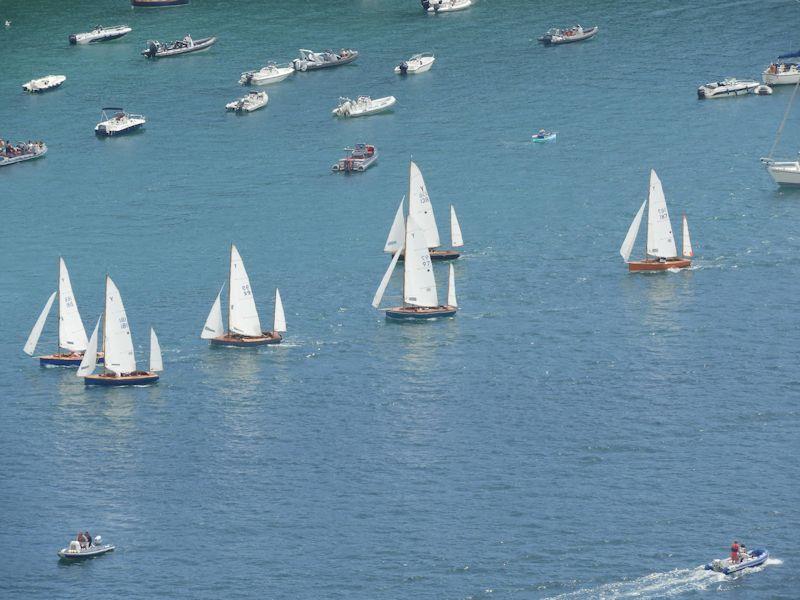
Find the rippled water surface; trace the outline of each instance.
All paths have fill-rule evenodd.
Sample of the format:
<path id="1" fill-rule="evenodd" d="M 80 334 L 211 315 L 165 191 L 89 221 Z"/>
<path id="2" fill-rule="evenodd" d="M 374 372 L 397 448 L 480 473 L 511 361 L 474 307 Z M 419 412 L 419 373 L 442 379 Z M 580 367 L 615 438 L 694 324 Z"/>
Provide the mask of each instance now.
<path id="1" fill-rule="evenodd" d="M 183 8 L 132 11 L 125 0 L 2 1 L 0 15 L 13 25 L 0 31 L 0 137 L 47 140 L 46 158 L 1 170 L 0 370 L 0 597 L 246 598 L 797 598 L 799 498 L 798 319 L 800 193 L 778 191 L 757 161 L 768 152 L 792 90 L 779 89 L 771 96 L 699 102 L 695 86 L 727 76 L 756 77 L 774 55 L 800 47 L 797 2 L 540 2 L 483 0 L 464 13 L 426 17 L 414 0 L 260 2 L 197 0 Z M 166 370 L 154 388 L 86 389 L 70 370 L 42 369 L 20 351 L 36 315 L 56 284 L 57 256 L 66 258 L 85 324 L 90 328 L 100 314 L 104 273 L 112 274 L 124 297 L 140 362 L 146 364 L 148 326 L 157 328 Z M 388 324 L 368 305 L 389 259 L 380 251 L 406 182 L 412 154 L 425 175 L 445 239 L 448 203 L 456 205 L 467 244 L 455 267 L 461 311 L 455 320 L 417 325 Z M 198 335 L 226 271 L 229 243 L 236 242 L 246 262 L 263 322 L 271 322 L 273 287 L 280 287 L 290 327 L 284 345 L 252 351 L 212 350 Z M 650 167 L 662 178 L 675 228 L 683 211 L 688 215 L 697 254 L 692 271 L 647 276 L 628 274 L 617 250 L 646 189 Z M 343 46 L 362 52 L 353 66 L 295 76 L 269 89 L 269 107 L 241 118 L 225 113 L 223 105 L 244 92 L 237 82 L 240 71 L 295 57 L 297 49 Z M 733 537 L 768 547 L 775 559 L 759 571 L 731 579 L 695 570 L 698 565 L 723 554 Z M 210 52 L 151 63 L 138 55 L 148 38 L 175 39 L 186 34 L 220 36 Z M 119 545 L 115 554 L 77 565 L 60 565 L 55 554 L 80 527 Z M 397 96 L 392 114 L 339 122 L 329 115 L 339 95 Z M 146 131 L 104 141 L 91 133 L 103 105 L 146 114 Z M 381 162 L 364 175 L 345 177 L 328 172 L 342 148 L 362 140 L 378 145 Z M 550 26 L 575 22 L 602 27 L 596 40 L 547 50 L 533 40 Z M 67 34 L 98 24 L 130 23 L 134 33 L 104 46 L 68 47 Z M 438 58 L 431 72 L 402 80 L 391 72 L 399 60 L 428 49 Z M 39 96 L 23 95 L 20 84 L 50 72 L 68 76 L 62 89 Z M 790 157 L 800 148 L 800 122 L 791 115 L 776 155 Z M 557 143 L 532 146 L 529 134 L 542 126 L 559 131 Z M 399 301 L 401 277 L 396 273 L 385 303 Z M 52 316 L 42 340 L 45 352 L 55 344 Z M 442 297 L 447 268 L 436 265 Z"/>

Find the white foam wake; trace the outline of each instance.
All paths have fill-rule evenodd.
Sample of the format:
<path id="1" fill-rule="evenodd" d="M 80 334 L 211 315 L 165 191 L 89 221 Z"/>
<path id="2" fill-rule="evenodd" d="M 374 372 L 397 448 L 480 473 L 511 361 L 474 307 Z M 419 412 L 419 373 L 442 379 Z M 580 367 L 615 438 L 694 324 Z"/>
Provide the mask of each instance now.
<path id="1" fill-rule="evenodd" d="M 698 567 L 694 569 L 676 569 L 672 571 L 661 573 L 653 573 L 636 579 L 614 582 L 591 588 L 584 589 L 552 597 L 550 600 L 587 599 L 613 600 L 627 598 L 654 598 L 671 597 L 693 591 L 701 591 L 707 589 L 711 586 L 725 580 L 725 575 Z"/>

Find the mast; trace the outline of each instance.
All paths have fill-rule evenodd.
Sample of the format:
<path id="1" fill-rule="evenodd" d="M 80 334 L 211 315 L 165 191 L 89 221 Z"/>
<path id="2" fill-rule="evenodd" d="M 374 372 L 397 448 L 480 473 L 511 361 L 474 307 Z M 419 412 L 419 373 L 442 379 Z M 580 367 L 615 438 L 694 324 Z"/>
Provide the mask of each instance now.
<path id="1" fill-rule="evenodd" d="M 407 216 L 404 220 L 404 224 L 403 249 L 405 256 L 403 263 L 404 272 L 407 267 L 409 255 L 408 255 L 407 232 Z M 409 164 L 408 192 L 409 204 L 409 214 L 410 216 L 411 204 L 411 166 L 413 158 L 413 154 Z M 403 277 L 402 296 L 403 306 L 406 306 L 405 297 L 405 276 Z"/>
<path id="2" fill-rule="evenodd" d="M 106 349 L 107 329 L 107 320 L 108 308 L 107 304 L 108 296 L 108 279 L 109 277 L 107 273 L 106 277 L 105 284 L 104 310 L 103 315 L 103 352 L 104 356 L 103 367 L 104 373 L 107 374 L 108 370 L 106 367 L 105 354 Z"/>
<path id="3" fill-rule="evenodd" d="M 229 282 L 228 305 L 228 325 L 227 332 L 229 336 L 231 332 L 231 304 L 232 282 L 232 258 L 233 244 L 231 244 L 229 256 Z"/>
<path id="4" fill-rule="evenodd" d="M 57 287 L 58 293 L 58 298 L 57 321 L 56 354 L 60 354 L 60 339 L 61 317 L 61 279 L 60 275 L 61 269 L 60 269 L 62 257 L 59 257 L 58 270 L 59 273 L 58 278 L 58 283 Z"/>

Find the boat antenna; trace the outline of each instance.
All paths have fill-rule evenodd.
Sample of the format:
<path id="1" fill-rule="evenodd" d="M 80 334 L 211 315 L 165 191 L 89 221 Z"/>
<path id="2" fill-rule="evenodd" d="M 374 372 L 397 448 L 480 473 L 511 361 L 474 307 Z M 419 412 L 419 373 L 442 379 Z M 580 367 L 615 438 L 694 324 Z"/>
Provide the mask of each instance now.
<path id="1" fill-rule="evenodd" d="M 766 159 L 761 159 L 767 162 L 771 161 L 774 152 L 780 140 L 781 135 L 792 106 L 799 87 L 800 87 L 800 81 L 799 79 L 797 84 L 796 84 L 780 125 L 776 135 L 776 137 L 772 147 Z"/>

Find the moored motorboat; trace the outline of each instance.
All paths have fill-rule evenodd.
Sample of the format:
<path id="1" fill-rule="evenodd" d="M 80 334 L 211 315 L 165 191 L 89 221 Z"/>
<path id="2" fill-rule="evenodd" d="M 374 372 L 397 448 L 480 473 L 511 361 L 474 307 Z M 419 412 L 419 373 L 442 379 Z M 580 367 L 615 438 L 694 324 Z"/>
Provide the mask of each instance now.
<path id="1" fill-rule="evenodd" d="M 693 253 L 686 216 L 682 218 L 682 257 L 678 256 L 664 194 L 661 182 L 655 171 L 651 169 L 649 193 L 633 220 L 620 249 L 620 253 L 631 272 L 640 271 L 663 271 L 690 267 Z M 644 259 L 637 261 L 630 261 L 630 256 L 638 234 L 644 210 L 648 204 L 647 236 Z"/>
<path id="2" fill-rule="evenodd" d="M 431 53 L 419 53 L 404 61 L 394 68 L 394 72 L 401 75 L 412 74 L 417 74 L 429 71 L 435 61 L 435 56 Z"/>
<path id="3" fill-rule="evenodd" d="M 735 78 L 728 78 L 722 81 L 713 82 L 700 86 L 697 91 L 698 99 L 710 99 L 736 96 L 749 94 L 760 85 L 759 82 L 751 80 L 739 80 Z"/>
<path id="4" fill-rule="evenodd" d="M 390 96 L 374 99 L 368 96 L 359 96 L 355 101 L 344 97 L 340 98 L 338 106 L 331 111 L 333 115 L 339 117 L 356 117 L 372 115 L 387 111 L 397 102 L 395 96 Z"/>
<path id="5" fill-rule="evenodd" d="M 168 43 L 164 43 L 154 40 L 149 40 L 147 44 L 147 48 L 140 53 L 147 58 L 157 58 L 170 57 L 195 52 L 204 51 L 211 47 L 217 40 L 216 36 L 212 36 L 195 40 L 190 35 L 186 35 L 183 39 Z"/>
<path id="6" fill-rule="evenodd" d="M 213 304 L 201 333 L 201 339 L 209 339 L 211 346 L 252 347 L 280 343 L 283 338 L 281 334 L 287 330 L 284 310 L 279 290 L 275 291 L 274 326 L 272 331 L 262 331 L 259 316 L 249 278 L 242 259 L 236 246 L 232 245 L 230 252 L 228 287 L 228 319 L 227 330 L 223 322 L 221 303 L 221 288 Z"/>
<path id="7" fill-rule="evenodd" d="M 98 332 L 100 325 L 99 319 L 89 340 L 87 349 L 78 369 L 77 376 L 83 378 L 86 385 L 105 386 L 124 386 L 147 385 L 158 382 L 159 378 L 158 372 L 163 370 L 162 356 L 159 342 L 153 328 L 150 329 L 150 365 L 148 371 L 137 370 L 132 337 L 126 313 L 119 290 L 110 277 L 106 275 L 105 298 L 105 309 L 102 318 L 103 326 L 104 370 L 98 374 L 93 374 L 97 364 Z"/>
<path id="8" fill-rule="evenodd" d="M 296 71 L 306 71 L 344 65 L 352 62 L 358 58 L 358 51 L 351 49 L 342 49 L 337 52 L 329 50 L 321 52 L 316 52 L 306 49 L 299 49 L 300 57 L 293 60 L 292 65 Z"/>
<path id="9" fill-rule="evenodd" d="M 538 41 L 546 45 L 558 45 L 572 43 L 586 40 L 595 36 L 600 29 L 596 26 L 590 27 L 585 29 L 580 25 L 576 25 L 572 27 L 563 29 L 559 28 L 553 28 L 547 31 L 545 34 L 538 38 Z"/>
<path id="10" fill-rule="evenodd" d="M 258 70 L 242 72 L 239 82 L 242 85 L 252 84 L 253 85 L 266 85 L 276 83 L 284 80 L 295 72 L 294 68 L 288 65 L 281 66 L 274 63 L 270 63 Z"/>
<path id="11" fill-rule="evenodd" d="M 50 75 L 29 81 L 22 86 L 22 89 L 30 93 L 39 93 L 60 87 L 65 82 L 66 77 L 62 75 Z"/>
<path id="12" fill-rule="evenodd" d="M 98 25 L 88 32 L 78 33 L 69 35 L 69 43 L 81 45 L 113 40 L 120 38 L 132 31 L 132 28 L 126 25 L 122 25 L 107 27 Z"/>
<path id="13" fill-rule="evenodd" d="M 800 62 L 800 51 L 790 53 L 778 56 L 776 61 L 770 64 L 762 73 L 762 79 L 765 84 L 772 85 L 793 85 L 800 82 L 800 67 L 797 62 Z"/>
<path id="14" fill-rule="evenodd" d="M 101 110 L 101 121 L 95 126 L 95 133 L 98 135 L 112 136 L 127 133 L 139 129 L 146 123 L 146 119 L 143 115 L 127 113 L 121 108 L 113 107 L 106 107 Z M 108 115 L 109 112 L 113 114 L 110 118 Z"/>
<path id="15" fill-rule="evenodd" d="M 57 314 L 58 332 L 56 350 L 54 354 L 39 356 L 40 366 L 65 366 L 78 367 L 81 363 L 88 346 L 88 341 L 72 288 L 68 271 L 64 259 L 59 257 L 59 276 L 57 290 L 51 294 L 33 327 L 23 349 L 26 354 L 33 356 L 52 306 L 56 295 L 58 296 Z M 96 361 L 103 363 L 103 353 L 96 353 Z"/>
<path id="16" fill-rule="evenodd" d="M 466 9 L 472 6 L 474 0 L 421 0 L 422 7 L 427 13 L 453 12 Z"/>
<path id="17" fill-rule="evenodd" d="M 57 554 L 61 559 L 71 561 L 91 558 L 102 555 L 115 550 L 115 546 L 110 544 L 102 544 L 102 536 L 97 535 L 90 543 L 71 540 L 68 546 L 59 550 Z"/>
<path id="18" fill-rule="evenodd" d="M 757 548 L 749 552 L 741 553 L 737 556 L 735 562 L 731 556 L 723 559 L 716 559 L 704 566 L 705 570 L 711 570 L 728 575 L 741 571 L 759 566 L 765 563 L 769 557 L 769 553 L 767 549 L 763 548 Z"/>
<path id="19" fill-rule="evenodd" d="M 242 113 L 251 112 L 261 108 L 267 105 L 269 98 L 266 92 L 262 91 L 250 91 L 244 97 L 226 104 L 226 110 Z"/>
<path id="20" fill-rule="evenodd" d="M 543 129 L 540 129 L 538 133 L 532 135 L 532 142 L 537 143 L 541 143 L 555 140 L 557 136 L 557 132 L 554 132 Z"/>
<path id="21" fill-rule="evenodd" d="M 14 144 L 0 139 L 0 167 L 39 158 L 45 155 L 48 149 L 44 142 L 30 142 Z"/>
<path id="22" fill-rule="evenodd" d="M 347 173 L 354 172 L 363 172 L 371 166 L 377 161 L 378 157 L 377 149 L 373 145 L 361 143 L 357 143 L 353 148 L 345 148 L 345 151 L 349 152 L 348 156 L 341 159 L 331 167 L 334 172 L 343 172 Z"/>

